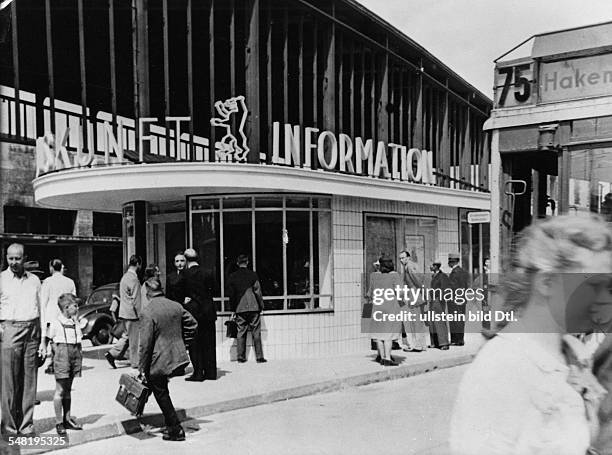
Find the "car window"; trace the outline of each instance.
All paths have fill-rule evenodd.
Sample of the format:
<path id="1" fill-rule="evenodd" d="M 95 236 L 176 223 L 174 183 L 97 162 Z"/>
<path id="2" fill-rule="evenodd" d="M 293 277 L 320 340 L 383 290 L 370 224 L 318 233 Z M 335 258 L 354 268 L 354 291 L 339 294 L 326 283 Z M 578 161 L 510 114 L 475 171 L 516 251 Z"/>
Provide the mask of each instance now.
<path id="1" fill-rule="evenodd" d="M 88 304 L 99 304 L 104 303 L 110 305 L 112 301 L 112 297 L 113 291 L 112 289 L 103 289 L 105 290 L 93 291 L 88 300 Z"/>

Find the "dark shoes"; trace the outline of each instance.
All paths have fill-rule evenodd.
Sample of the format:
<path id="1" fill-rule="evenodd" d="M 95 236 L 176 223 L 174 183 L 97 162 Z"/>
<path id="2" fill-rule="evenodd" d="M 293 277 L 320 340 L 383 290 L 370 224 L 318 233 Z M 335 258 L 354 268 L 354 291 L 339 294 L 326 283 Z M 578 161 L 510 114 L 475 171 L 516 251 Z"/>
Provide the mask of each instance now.
<path id="1" fill-rule="evenodd" d="M 460 346 L 464 346 L 464 342 L 462 341 L 460 342 L 452 342 L 451 345 Z"/>
<path id="2" fill-rule="evenodd" d="M 438 349 L 443 350 L 449 350 L 449 346 L 447 345 L 443 345 L 445 346 L 442 346 Z"/>
<path id="3" fill-rule="evenodd" d="M 110 365 L 113 369 L 116 369 L 115 359 L 114 358 L 110 353 L 111 352 L 106 352 L 104 355 L 104 356 Z"/>
<path id="4" fill-rule="evenodd" d="M 379 354 L 376 358 L 376 362 L 381 363 L 379 364 L 384 365 L 383 360 L 383 358 L 382 360 Z M 393 356 L 390 356 L 390 358 L 392 362 L 396 362 L 396 361 Z"/>
<path id="5" fill-rule="evenodd" d="M 236 362 L 241 363 L 246 363 L 247 361 L 246 359 L 240 358 L 236 360 L 238 361 Z"/>
<path id="6" fill-rule="evenodd" d="M 67 436 L 67 432 L 63 424 L 56 424 L 56 431 L 59 436 Z"/>
<path id="7" fill-rule="evenodd" d="M 77 430 L 82 430 L 83 428 L 72 419 L 65 419 L 63 423 L 63 427 L 66 429 Z"/>
<path id="8" fill-rule="evenodd" d="M 267 359 L 263 358 L 259 358 L 261 359 L 257 359 L 256 362 L 259 363 L 266 363 L 267 361 Z"/>
<path id="9" fill-rule="evenodd" d="M 204 376 L 196 375 L 192 375 L 186 378 L 185 377 L 185 381 L 194 382 L 202 382 L 206 379 L 205 378 Z"/>
<path id="10" fill-rule="evenodd" d="M 381 364 L 384 366 L 398 366 L 399 364 L 393 360 L 391 360 L 383 359 Z"/>
<path id="11" fill-rule="evenodd" d="M 179 427 L 174 427 L 168 428 L 167 433 L 166 431 L 163 435 L 163 440 L 170 441 L 184 441 L 185 439 L 185 433 L 182 427 L 178 426 Z"/>

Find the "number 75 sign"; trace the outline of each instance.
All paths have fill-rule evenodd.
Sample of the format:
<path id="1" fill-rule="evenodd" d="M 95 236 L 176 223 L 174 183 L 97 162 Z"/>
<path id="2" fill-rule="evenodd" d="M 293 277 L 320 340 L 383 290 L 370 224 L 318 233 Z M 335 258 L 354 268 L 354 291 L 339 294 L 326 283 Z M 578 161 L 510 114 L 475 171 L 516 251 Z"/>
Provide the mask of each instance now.
<path id="1" fill-rule="evenodd" d="M 534 83 L 534 62 L 522 63 L 511 66 L 496 67 L 495 72 L 495 107 L 500 108 L 531 104 L 535 103 Z"/>

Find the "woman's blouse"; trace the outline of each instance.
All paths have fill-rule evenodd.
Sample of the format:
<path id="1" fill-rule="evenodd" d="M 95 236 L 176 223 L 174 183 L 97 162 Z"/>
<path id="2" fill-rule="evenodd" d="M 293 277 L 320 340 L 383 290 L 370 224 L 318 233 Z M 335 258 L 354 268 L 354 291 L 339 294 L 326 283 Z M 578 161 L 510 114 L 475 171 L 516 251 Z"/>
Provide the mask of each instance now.
<path id="1" fill-rule="evenodd" d="M 462 379 L 451 423 L 450 445 L 453 454 L 470 455 L 476 454 L 555 455 L 584 455 L 589 446 L 590 430 L 582 398 L 568 382 L 569 368 L 561 351 L 561 336 L 557 334 L 501 333 L 484 345 Z M 555 339 L 559 342 L 557 350 Z"/>

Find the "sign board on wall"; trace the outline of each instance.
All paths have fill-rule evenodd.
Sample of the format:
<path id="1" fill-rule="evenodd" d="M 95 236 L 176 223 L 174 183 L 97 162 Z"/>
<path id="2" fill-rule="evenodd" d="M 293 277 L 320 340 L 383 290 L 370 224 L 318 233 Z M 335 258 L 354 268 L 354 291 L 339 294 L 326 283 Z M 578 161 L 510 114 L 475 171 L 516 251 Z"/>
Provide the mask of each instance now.
<path id="1" fill-rule="evenodd" d="M 490 212 L 488 211 L 480 211 L 478 212 L 468 212 L 467 216 L 467 220 L 469 224 L 473 224 L 490 223 Z"/>
<path id="2" fill-rule="evenodd" d="M 604 54 L 595 56 L 579 58 L 556 62 L 541 63 L 539 80 L 540 88 L 540 102 L 553 102 L 565 100 L 607 95 L 612 94 L 612 54 Z"/>
<path id="3" fill-rule="evenodd" d="M 499 108 L 504 108 L 522 105 L 535 104 L 536 92 L 534 88 L 534 61 L 525 62 L 521 62 L 511 66 L 501 66 L 495 68 L 495 79 L 494 84 L 495 94 L 495 106 Z"/>

